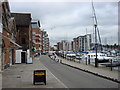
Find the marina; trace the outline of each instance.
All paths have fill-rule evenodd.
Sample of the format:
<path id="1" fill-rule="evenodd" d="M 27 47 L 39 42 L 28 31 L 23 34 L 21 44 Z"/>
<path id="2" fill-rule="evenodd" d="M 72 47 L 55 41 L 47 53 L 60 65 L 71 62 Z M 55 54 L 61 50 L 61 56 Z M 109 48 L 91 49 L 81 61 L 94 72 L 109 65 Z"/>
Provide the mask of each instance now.
<path id="1" fill-rule="evenodd" d="M 78 53 L 76 54 L 73 52 L 68 52 L 64 53 L 66 52 L 60 53 L 62 52 L 56 52 L 57 55 L 68 60 L 81 63 L 87 64 L 95 66 L 95 53 L 90 53 L 82 55 L 78 55 Z M 102 53 L 98 53 L 98 61 L 99 67 L 102 67 L 110 69 L 112 68 L 114 70 L 119 70 L 120 62 L 120 56 L 113 56 L 115 57 L 111 56 L 112 57 L 105 55 L 107 54 Z"/>

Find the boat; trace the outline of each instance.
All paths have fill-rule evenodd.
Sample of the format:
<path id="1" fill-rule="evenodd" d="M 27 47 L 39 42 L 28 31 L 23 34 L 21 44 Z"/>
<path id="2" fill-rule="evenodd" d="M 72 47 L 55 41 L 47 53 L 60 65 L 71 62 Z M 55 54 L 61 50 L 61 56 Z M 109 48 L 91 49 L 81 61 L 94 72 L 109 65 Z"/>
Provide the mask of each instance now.
<path id="1" fill-rule="evenodd" d="M 77 59 L 81 60 L 83 55 L 78 55 L 77 53 L 76 58 Z"/>
<path id="2" fill-rule="evenodd" d="M 66 56 L 71 57 L 75 57 L 77 55 L 73 52 L 68 52 L 67 51 Z"/>
<path id="3" fill-rule="evenodd" d="M 106 54 L 102 53 L 97 53 L 98 64 L 99 63 L 109 62 L 112 58 L 113 59 L 112 57 L 108 57 Z M 90 53 L 85 56 L 85 58 L 88 58 L 86 59 L 92 63 L 95 63 L 96 53 Z"/>

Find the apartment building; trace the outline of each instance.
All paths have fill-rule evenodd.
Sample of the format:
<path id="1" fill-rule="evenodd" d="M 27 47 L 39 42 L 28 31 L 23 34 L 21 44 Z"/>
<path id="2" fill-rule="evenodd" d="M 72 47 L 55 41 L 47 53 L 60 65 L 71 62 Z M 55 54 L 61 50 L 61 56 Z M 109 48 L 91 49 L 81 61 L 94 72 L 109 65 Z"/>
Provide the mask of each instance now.
<path id="1" fill-rule="evenodd" d="M 62 40 L 62 41 L 57 43 L 57 50 L 62 51 L 60 50 L 65 51 L 69 51 L 70 49 L 70 43 L 66 40 Z"/>
<path id="2" fill-rule="evenodd" d="M 37 21 L 33 21 L 31 22 L 32 26 L 32 42 L 33 54 L 35 55 L 39 55 L 40 54 L 42 49 L 41 45 L 42 43 L 41 44 L 42 36 L 42 32 L 40 28 L 40 23 L 38 19 Z"/>
<path id="3" fill-rule="evenodd" d="M 73 41 L 71 43 L 72 47 L 71 45 L 73 51 L 89 51 L 91 48 L 91 34 L 89 34 L 82 36 L 78 36 L 77 38 L 73 38 Z"/>
<path id="4" fill-rule="evenodd" d="M 41 43 L 42 51 L 41 49 L 42 54 L 48 53 L 50 49 L 50 45 L 49 47 L 50 44 L 48 35 L 46 31 L 42 31 L 42 45 Z"/>

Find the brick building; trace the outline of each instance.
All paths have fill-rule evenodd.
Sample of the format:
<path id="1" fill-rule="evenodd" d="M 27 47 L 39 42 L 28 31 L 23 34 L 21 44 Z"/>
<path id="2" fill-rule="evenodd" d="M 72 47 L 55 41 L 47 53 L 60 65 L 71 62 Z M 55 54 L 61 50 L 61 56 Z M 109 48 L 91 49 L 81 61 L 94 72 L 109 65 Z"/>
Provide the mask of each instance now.
<path id="1" fill-rule="evenodd" d="M 38 21 L 33 21 L 31 22 L 32 26 L 32 44 L 33 54 L 36 55 L 40 54 L 42 49 L 41 45 L 42 41 L 41 43 L 42 37 L 42 33 L 40 27 L 40 22 Z"/>
<path id="2" fill-rule="evenodd" d="M 14 17 L 16 22 L 16 29 L 17 31 L 16 36 L 16 40 L 19 45 L 23 47 L 19 48 L 19 50 L 22 50 L 21 55 L 21 59 L 22 57 L 21 62 L 23 63 L 27 63 L 27 60 L 31 57 L 32 53 L 31 55 L 32 47 L 32 33 L 31 18 L 31 14 L 29 13 L 11 13 L 12 17 Z"/>
<path id="3" fill-rule="evenodd" d="M 14 17 L 16 22 L 16 27 L 18 32 L 17 35 L 17 43 L 22 46 L 23 51 L 27 51 L 25 50 L 30 49 L 31 45 L 32 38 L 32 34 L 31 21 L 31 14 L 29 13 L 11 13 L 12 17 Z"/>
<path id="4" fill-rule="evenodd" d="M 2 35 L 1 33 L 2 39 L 2 62 L 1 60 L 2 65 L 2 69 L 6 68 L 15 63 L 15 51 L 17 47 L 18 46 L 19 46 L 16 42 L 16 34 L 17 32 L 15 23 L 15 19 L 12 17 L 11 16 L 9 5 L 10 4 L 6 1 L 7 2 L 3 2 L 2 5 Z"/>

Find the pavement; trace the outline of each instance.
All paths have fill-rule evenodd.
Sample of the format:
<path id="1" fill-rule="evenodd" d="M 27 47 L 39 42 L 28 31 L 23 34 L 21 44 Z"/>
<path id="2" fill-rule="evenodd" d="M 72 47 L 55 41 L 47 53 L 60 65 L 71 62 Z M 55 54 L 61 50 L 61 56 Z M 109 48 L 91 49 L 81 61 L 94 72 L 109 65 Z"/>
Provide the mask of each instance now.
<path id="1" fill-rule="evenodd" d="M 51 73 L 40 61 L 39 59 L 41 58 L 37 57 L 33 60 L 33 64 L 15 64 L 8 68 L 3 71 L 2 76 L 2 88 L 65 88 L 64 84 Z M 46 70 L 46 85 L 42 84 L 38 85 L 33 85 L 33 71 L 36 70 Z"/>
<path id="2" fill-rule="evenodd" d="M 87 65 L 84 63 L 71 61 L 66 59 L 60 58 L 62 57 L 56 57 L 59 58 L 61 61 L 62 59 L 62 64 L 63 64 L 76 68 L 89 73 L 99 76 L 104 78 L 109 79 L 116 82 L 120 82 L 120 72 L 116 70 L 111 71 L 111 70 L 106 68 L 98 67 L 97 68 L 91 65 Z"/>

